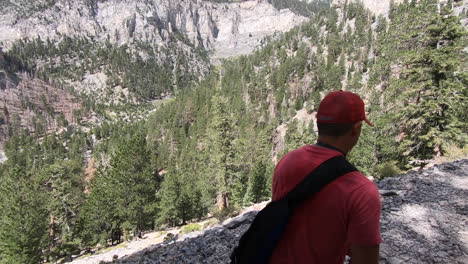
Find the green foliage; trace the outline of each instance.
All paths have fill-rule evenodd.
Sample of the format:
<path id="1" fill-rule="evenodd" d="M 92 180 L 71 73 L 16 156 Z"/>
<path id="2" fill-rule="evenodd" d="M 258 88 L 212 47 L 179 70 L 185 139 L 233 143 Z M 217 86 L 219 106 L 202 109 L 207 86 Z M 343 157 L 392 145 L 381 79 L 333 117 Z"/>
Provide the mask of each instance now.
<path id="1" fill-rule="evenodd" d="M 83 164 L 75 159 L 68 161 L 56 161 L 55 163 L 44 168 L 38 173 L 38 180 L 41 187 L 41 191 L 45 194 L 45 203 L 49 217 L 49 251 L 45 254 L 55 260 L 67 254 L 79 253 L 82 245 L 80 244 L 79 231 L 77 222 L 81 207 L 84 202 L 84 189 L 85 185 L 82 172 Z"/>
<path id="2" fill-rule="evenodd" d="M 321 12 L 325 9 L 331 5 L 328 1 L 320 1 L 322 0 L 314 1 L 288 0 L 269 0 L 268 2 L 272 4 L 275 8 L 280 9 L 289 9 L 293 12 L 302 16 L 311 17 Z M 242 0 L 204 0 L 207 1 L 217 3 L 236 3 L 244 1 Z"/>
<path id="3" fill-rule="evenodd" d="M 296 13 L 303 16 L 310 17 L 314 15 L 319 13 L 326 8 L 329 7 L 329 3 L 326 1 L 310 1 L 290 0 L 269 0 L 269 1 L 272 5 L 278 9 L 282 9 L 287 8 Z"/>
<path id="4" fill-rule="evenodd" d="M 193 224 L 189 224 L 182 227 L 181 232 L 182 233 L 184 234 L 192 232 L 201 230 L 201 225 L 196 223 L 191 223 Z"/>
<path id="5" fill-rule="evenodd" d="M 265 173 L 267 173 L 265 164 L 261 160 L 254 165 L 254 166 L 249 176 L 249 180 L 248 184 L 247 191 L 244 198 L 244 204 L 257 203 L 262 201 L 268 199 L 270 195 L 267 191 L 267 182 L 268 182 L 267 178 L 272 176 Z"/>
<path id="6" fill-rule="evenodd" d="M 412 159 L 427 160 L 435 156 L 444 155 L 444 147 L 451 142 L 462 145 L 468 141 L 466 137 L 466 126 L 460 121 L 461 107 L 466 107 L 466 96 L 463 92 L 467 76 L 457 73 L 461 70 L 463 42 L 466 37 L 466 31 L 460 24 L 459 19 L 450 14 L 448 7 L 443 7 L 439 13 L 435 1 L 420 1 L 413 9 L 403 4 L 395 9 L 395 17 L 387 35 L 383 40 L 389 40 L 382 49 L 388 58 L 398 62 L 402 66 L 402 70 L 398 77 L 390 80 L 389 89 L 393 94 L 391 100 L 392 106 L 397 112 L 392 111 L 387 113 L 390 122 L 399 124 L 399 131 L 398 150 L 401 156 L 399 160 L 402 165 L 407 165 Z M 404 23 L 408 17 L 416 19 L 418 23 Z M 398 54 L 391 51 L 399 48 Z M 397 34 L 399 38 L 393 39 Z"/>
<path id="7" fill-rule="evenodd" d="M 168 173 L 165 177 L 161 187 L 161 201 L 159 205 L 160 209 L 158 222 L 161 224 L 167 223 L 173 226 L 177 225 L 179 222 L 178 213 L 177 209 L 179 208 L 176 206 L 182 204 L 178 202 L 180 194 L 180 188 L 183 183 L 178 180 L 177 174 L 173 175 Z"/>
<path id="8" fill-rule="evenodd" d="M 377 157 L 378 150 L 376 147 L 377 141 L 380 140 L 374 129 L 369 127 L 364 123 L 362 126 L 361 136 L 357 145 L 353 149 L 348 156 L 348 158 L 360 171 L 366 175 L 372 175 L 372 170 L 375 165 L 379 161 Z"/>
<path id="9" fill-rule="evenodd" d="M 203 195 L 204 187 L 201 181 L 196 178 L 193 171 L 183 170 L 179 173 L 171 172 L 165 175 L 161 188 L 160 197 L 161 201 L 158 208 L 160 208 L 158 222 L 160 224 L 168 224 L 172 226 L 183 224 L 192 219 L 199 219 L 207 214 L 208 210 L 208 205 Z"/>
<path id="10" fill-rule="evenodd" d="M 45 197 L 39 190 L 38 186 L 35 181 L 30 179 L 31 175 L 26 174 L 22 168 L 14 167 L 1 174 L 0 189 L 0 228 L 0 263 L 40 263 L 42 260 L 42 251 L 45 247 L 45 243 L 47 234 L 47 211 L 45 207 Z"/>
<path id="11" fill-rule="evenodd" d="M 151 171 L 149 153 L 147 149 L 145 136 L 140 130 L 135 133 L 130 134 L 130 139 L 123 139 L 116 148 L 110 159 L 110 163 L 108 168 L 100 167 L 97 172 L 91 184 L 91 192 L 87 200 L 83 216 L 83 220 L 89 233 L 85 234 L 86 238 L 91 245 L 100 241 L 106 243 L 108 238 L 120 241 L 122 235 L 124 239 L 129 239 L 130 234 L 134 233 L 140 230 L 150 229 L 154 227 L 154 220 L 156 212 L 156 199 L 155 195 L 159 187 L 159 179 Z"/>
<path id="12" fill-rule="evenodd" d="M 378 178 L 381 179 L 388 177 L 391 177 L 401 173 L 402 172 L 399 167 L 395 164 L 397 164 L 397 161 L 387 161 L 382 164 L 377 165 L 376 167 L 376 171 L 378 174 Z"/>
<path id="13" fill-rule="evenodd" d="M 210 141 L 209 146 L 210 152 L 210 164 L 209 162 L 210 173 L 213 177 L 217 187 L 217 196 L 218 202 L 222 208 L 228 207 L 231 194 L 231 188 L 237 167 L 233 160 L 235 156 L 234 141 L 235 137 L 234 122 L 231 114 L 227 110 L 228 108 L 226 99 L 215 95 L 212 99 L 211 115 L 208 133 L 209 133 L 208 137 Z"/>
<path id="14" fill-rule="evenodd" d="M 284 154 L 295 149 L 308 144 L 314 144 L 317 138 L 314 132 L 309 128 L 307 124 L 303 124 L 294 119 L 288 125 L 288 129 L 286 133 L 285 139 L 285 143 Z"/>
<path id="15" fill-rule="evenodd" d="M 20 40 L 14 44 L 7 54 L 10 59 L 18 60 L 17 68 L 25 68 L 41 79 L 48 80 L 53 80 L 57 83 L 65 83 L 69 81 L 82 81 L 86 74 L 105 73 L 107 79 L 106 83 L 107 89 L 102 92 L 112 95 L 116 86 L 129 89 L 130 95 L 142 101 L 158 98 L 163 94 L 174 93 L 179 89 L 188 87 L 197 79 L 189 66 L 190 58 L 203 61 L 205 56 L 203 53 L 195 52 L 191 54 L 184 51 L 173 51 L 181 41 L 175 38 L 173 43 L 169 43 L 167 47 L 154 48 L 148 44 L 137 42 L 131 46 L 125 45 L 119 46 L 108 42 L 100 43 L 86 37 L 72 38 L 66 36 L 59 43 L 55 43 L 48 39 Z M 161 63 L 158 53 L 180 54 L 174 62 L 170 61 Z M 105 97 L 97 103 L 107 103 Z M 86 100 L 97 100 L 97 98 L 90 97 Z M 147 54 L 144 59 L 140 54 Z M 129 103 L 132 98 L 126 98 Z"/>
<path id="16" fill-rule="evenodd" d="M 213 212 L 213 216 L 220 222 L 222 222 L 229 218 L 236 216 L 239 213 L 238 208 L 234 207 L 235 206 L 232 206 L 221 209 L 217 209 Z"/>

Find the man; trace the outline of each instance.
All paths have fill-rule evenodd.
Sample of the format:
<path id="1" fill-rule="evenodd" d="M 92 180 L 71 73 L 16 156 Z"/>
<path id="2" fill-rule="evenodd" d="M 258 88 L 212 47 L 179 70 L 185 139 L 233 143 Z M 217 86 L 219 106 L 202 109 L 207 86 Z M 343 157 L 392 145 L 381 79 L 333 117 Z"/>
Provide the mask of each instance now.
<path id="1" fill-rule="evenodd" d="M 346 255 L 351 256 L 351 264 L 377 264 L 379 256 L 380 232 L 380 213 L 381 207 L 379 194 L 376 185 L 359 172 L 355 171 L 341 176 L 306 201 L 296 209 L 287 226 L 284 234 L 277 246 L 270 260 L 272 264 L 284 263 L 333 264 L 343 264 Z M 373 126 L 367 119 L 365 115 L 364 103 L 358 95 L 344 91 L 337 91 L 327 95 L 320 104 L 317 115 L 317 122 L 319 137 L 316 145 L 308 145 L 290 152 L 282 158 L 275 168 L 273 179 L 273 200 L 278 200 L 286 194 L 312 171 L 325 161 L 339 155 L 346 155 L 357 143 L 361 133 L 362 120 Z"/>

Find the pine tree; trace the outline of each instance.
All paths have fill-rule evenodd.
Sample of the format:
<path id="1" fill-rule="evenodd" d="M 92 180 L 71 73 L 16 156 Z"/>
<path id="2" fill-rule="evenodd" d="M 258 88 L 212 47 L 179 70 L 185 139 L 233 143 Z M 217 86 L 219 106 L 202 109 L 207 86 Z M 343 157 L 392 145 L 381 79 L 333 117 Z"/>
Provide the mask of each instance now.
<path id="1" fill-rule="evenodd" d="M 423 160 L 445 154 L 444 146 L 445 142 L 466 142 L 467 139 L 463 132 L 463 122 L 459 120 L 458 111 L 467 103 L 463 93 L 466 76 L 456 73 L 460 71 L 463 45 L 463 38 L 466 34 L 466 30 L 460 25 L 459 19 L 450 14 L 450 10 L 443 8 L 440 14 L 435 11 L 428 12 L 428 8 L 432 8 L 433 1 L 423 1 L 418 8 L 412 10 L 423 24 L 409 30 L 424 30 L 418 32 L 418 39 L 410 39 L 402 41 L 418 41 L 418 45 L 407 52 L 403 58 L 407 66 L 403 73 L 401 78 L 396 84 L 400 87 L 405 87 L 400 96 L 401 108 L 396 118 L 401 125 L 403 136 L 400 149 L 404 156 L 404 162 L 414 158 Z"/>
<path id="2" fill-rule="evenodd" d="M 267 182 L 266 167 L 263 161 L 259 160 L 261 161 L 256 162 L 249 176 L 248 188 L 244 199 L 244 204 L 257 203 L 268 197 L 269 194 L 266 187 Z"/>
<path id="3" fill-rule="evenodd" d="M 255 159 L 260 157 L 256 157 L 258 153 L 258 146 L 261 144 L 262 140 L 261 136 L 257 134 L 252 125 L 253 124 L 243 124 L 240 129 L 239 137 L 234 142 L 235 153 L 235 157 L 234 163 L 237 165 L 238 169 L 237 173 L 234 176 L 233 183 L 231 188 L 232 192 L 232 200 L 235 206 L 242 207 L 244 204 L 244 197 L 247 190 L 249 174 L 249 172 L 252 168 Z"/>
<path id="4" fill-rule="evenodd" d="M 0 183 L 0 263 L 10 264 L 35 263 L 43 262 L 42 253 L 46 246 L 44 242 L 47 234 L 47 222 L 48 216 L 46 208 L 44 206 L 44 198 L 38 187 L 37 182 L 31 179 L 31 175 L 26 175 L 22 168 L 14 167 L 5 172 Z"/>
<path id="5" fill-rule="evenodd" d="M 232 117 L 228 110 L 227 100 L 225 98 L 218 96 L 214 96 L 212 100 L 212 116 L 209 128 L 209 136 L 211 143 L 209 148 L 211 152 L 211 159 L 208 166 L 212 169 L 210 171 L 214 177 L 218 191 L 217 196 L 217 203 L 220 210 L 224 209 L 230 206 L 231 189 L 233 177 L 236 170 L 236 164 L 233 164 L 234 151 L 233 144 L 235 137 Z"/>
<path id="6" fill-rule="evenodd" d="M 61 257 L 65 254 L 70 254 L 80 250 L 80 242 L 76 233 L 78 230 L 74 230 L 79 213 L 80 208 L 84 201 L 83 190 L 84 192 L 84 185 L 81 162 L 73 161 L 58 161 L 53 164 L 48 166 L 38 173 L 40 185 L 47 198 L 45 204 L 47 208 L 49 216 L 49 240 L 49 248 L 46 255 L 50 256 L 55 260 Z"/>
<path id="7" fill-rule="evenodd" d="M 288 124 L 288 129 L 286 133 L 284 154 L 295 149 L 303 146 L 307 144 L 314 144 L 316 137 L 315 133 L 306 125 L 300 123 L 296 118 Z"/>
<path id="8" fill-rule="evenodd" d="M 171 172 L 166 174 L 162 183 L 161 188 L 161 195 L 159 207 L 158 224 L 164 224 L 166 223 L 172 226 L 175 226 L 179 224 L 179 219 L 177 209 L 177 202 L 180 195 L 180 189 L 183 183 L 179 181 L 178 174 Z"/>
<path id="9" fill-rule="evenodd" d="M 102 245 L 107 245 L 109 239 L 112 238 L 112 233 L 116 228 L 120 228 L 121 222 L 117 212 L 118 203 L 115 199 L 118 191 L 115 188 L 117 179 L 111 178 L 105 167 L 99 166 L 91 185 L 91 192 L 83 209 L 83 213 L 81 215 L 81 221 L 84 225 L 84 229 L 81 234 L 87 246 L 91 247 L 99 243 Z"/>
<path id="10" fill-rule="evenodd" d="M 88 229 L 95 230 L 97 234 L 103 234 L 105 236 L 95 237 L 93 241 L 98 243 L 99 238 L 102 242 L 106 242 L 108 238 L 118 241 L 122 239 L 127 240 L 131 234 L 142 230 L 154 228 L 155 213 L 156 192 L 159 188 L 159 181 L 155 175 L 150 171 L 150 157 L 146 145 L 145 135 L 137 131 L 128 141 L 124 141 L 120 143 L 111 158 L 110 165 L 107 169 L 100 167 L 92 184 L 91 193 L 88 199 L 86 216 L 88 218 Z"/>

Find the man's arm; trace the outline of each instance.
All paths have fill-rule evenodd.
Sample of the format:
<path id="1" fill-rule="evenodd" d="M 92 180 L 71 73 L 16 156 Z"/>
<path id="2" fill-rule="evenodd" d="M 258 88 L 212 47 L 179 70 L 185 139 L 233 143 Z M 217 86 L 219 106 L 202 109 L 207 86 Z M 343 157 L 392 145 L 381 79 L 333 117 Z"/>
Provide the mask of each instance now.
<path id="1" fill-rule="evenodd" d="M 379 246 L 378 244 L 376 245 L 365 246 L 357 245 L 351 245 L 351 253 L 350 251 L 351 259 L 351 264 L 378 264 L 379 258 Z"/>
<path id="2" fill-rule="evenodd" d="M 354 191 L 350 198 L 350 218 L 348 228 L 348 240 L 350 244 L 350 248 L 351 264 L 378 264 L 379 258 L 379 244 L 381 243 L 380 228 L 380 220 L 381 206 L 380 199 L 377 187 L 372 182 L 364 185 L 360 188 Z"/>

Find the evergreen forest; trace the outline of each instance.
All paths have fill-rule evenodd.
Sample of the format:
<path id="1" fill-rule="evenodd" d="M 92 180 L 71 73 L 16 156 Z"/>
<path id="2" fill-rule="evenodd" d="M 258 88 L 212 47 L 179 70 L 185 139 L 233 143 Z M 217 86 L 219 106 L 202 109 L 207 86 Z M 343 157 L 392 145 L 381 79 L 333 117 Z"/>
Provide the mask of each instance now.
<path id="1" fill-rule="evenodd" d="M 88 129 L 80 129 L 79 125 L 60 131 L 36 134 L 26 129 L 15 129 L 3 148 L 8 159 L 0 167 L 0 263 L 35 263 L 52 262 L 98 247 L 102 247 L 133 239 L 138 232 L 184 225 L 211 216 L 224 219 L 243 207 L 270 199 L 273 168 L 285 153 L 306 144 L 314 144 L 317 137 L 314 119 L 319 102 L 329 92 L 342 89 L 360 94 L 366 103 L 369 118 L 376 127 L 363 126 L 361 140 L 348 157 L 363 174 L 378 180 L 437 160 L 452 159 L 468 153 L 468 77 L 466 59 L 467 29 L 459 22 L 466 14 L 454 14 L 451 1 L 444 5 L 438 5 L 436 0 L 405 1 L 400 4 L 392 4 L 389 16 L 374 16 L 360 2 L 348 1 L 340 8 L 318 5 L 310 9 L 310 20 L 275 39 L 271 39 L 252 54 L 223 60 L 221 64 L 195 70 L 190 70 L 190 60 L 203 60 L 208 63 L 208 55 L 203 49 L 186 56 L 179 49 L 177 60 L 159 61 L 152 56 L 153 48 L 145 47 L 150 57 L 144 60 L 127 47 L 110 44 L 97 44 L 86 38 L 66 38 L 58 44 L 42 39 L 20 41 L 4 54 L 22 65 L 10 70 L 27 70 L 43 80 L 53 80 L 66 87 L 66 80 L 80 81 L 84 72 L 107 71 L 109 86 L 127 87 L 136 100 L 122 101 L 122 105 L 106 104 L 88 95 L 80 95 L 88 110 L 107 116 L 112 112 L 125 112 L 129 118 L 109 119 Z M 162 93 L 173 93 L 175 98 L 159 100 Z M 144 118 L 131 118 L 137 113 L 143 113 Z"/>

